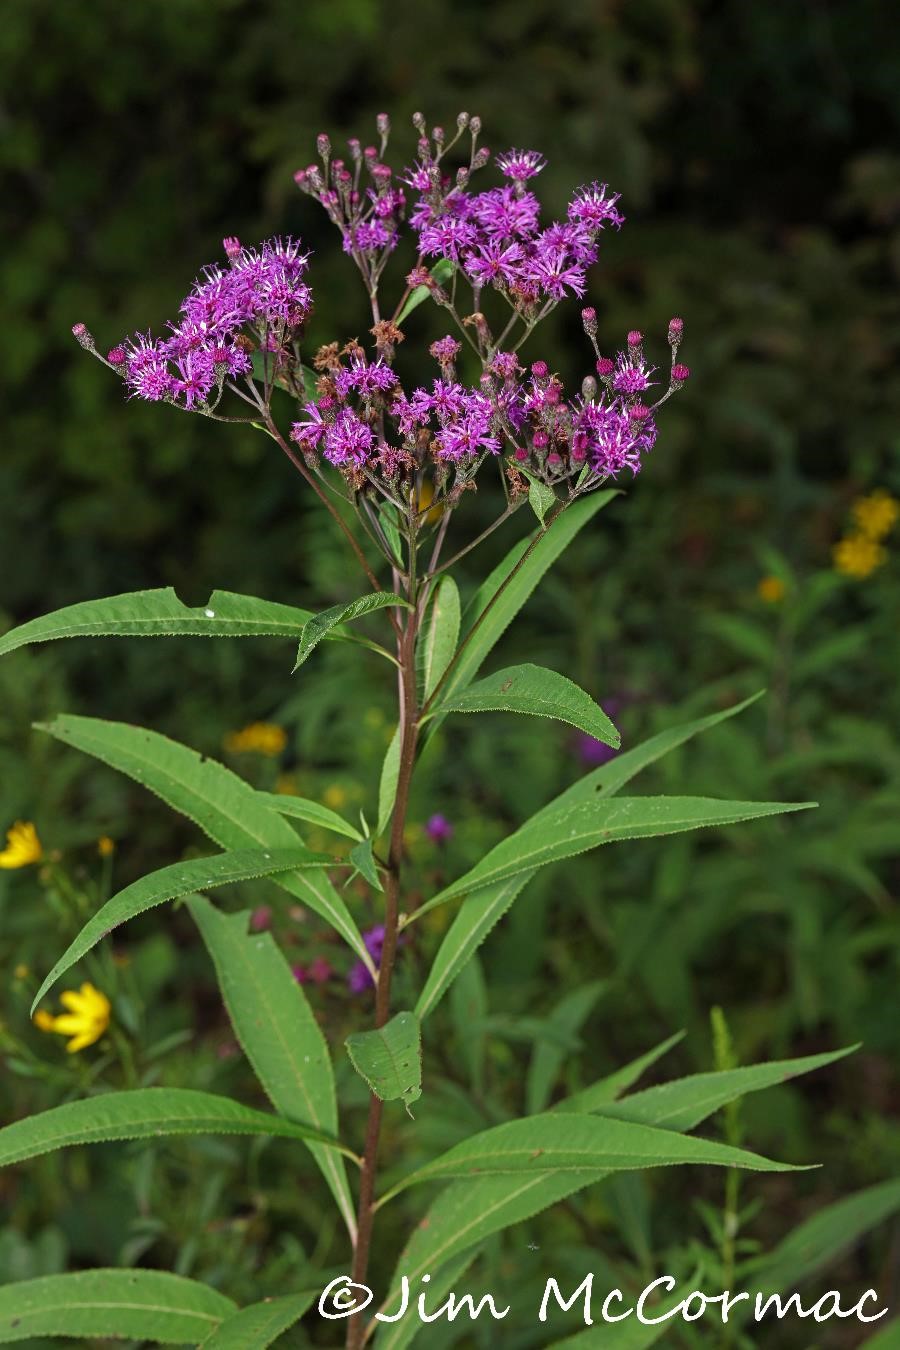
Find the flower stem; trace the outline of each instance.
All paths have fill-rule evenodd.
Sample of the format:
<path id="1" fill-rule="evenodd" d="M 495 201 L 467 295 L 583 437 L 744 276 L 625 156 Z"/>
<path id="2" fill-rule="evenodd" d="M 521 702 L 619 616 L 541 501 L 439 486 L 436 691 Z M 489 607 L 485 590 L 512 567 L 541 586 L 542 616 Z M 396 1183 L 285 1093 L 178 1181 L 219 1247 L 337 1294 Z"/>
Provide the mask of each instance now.
<path id="1" fill-rule="evenodd" d="M 408 595 L 413 606 L 397 637 L 400 756 L 397 789 L 392 819 L 385 886 L 384 939 L 376 989 L 375 1028 L 381 1028 L 389 1019 L 391 985 L 398 943 L 403 843 L 418 737 L 418 706 L 416 660 L 418 616 L 415 600 L 415 537 L 413 529 L 410 545 L 411 562 Z M 383 1101 L 371 1094 L 361 1174 L 356 1234 L 351 1277 L 354 1283 L 365 1284 L 367 1275 L 374 1223 L 375 1186 L 383 1108 Z M 360 1350 L 367 1331 L 360 1313 L 348 1320 L 346 1350 Z"/>

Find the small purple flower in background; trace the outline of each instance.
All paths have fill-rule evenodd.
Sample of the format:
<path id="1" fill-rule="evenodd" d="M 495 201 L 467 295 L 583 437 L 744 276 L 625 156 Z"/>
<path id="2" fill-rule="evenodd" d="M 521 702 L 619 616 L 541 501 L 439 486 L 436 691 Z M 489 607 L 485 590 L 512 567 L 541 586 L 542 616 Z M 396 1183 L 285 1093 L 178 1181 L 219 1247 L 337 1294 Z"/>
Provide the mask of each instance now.
<path id="1" fill-rule="evenodd" d="M 451 822 L 441 813 L 436 813 L 430 817 L 425 826 L 425 834 L 432 842 L 438 845 L 444 845 L 454 835 L 454 828 Z"/>
<path id="2" fill-rule="evenodd" d="M 325 983 L 333 977 L 334 969 L 326 958 L 320 956 L 315 958 L 308 966 L 300 965 L 294 967 L 293 972 L 295 978 L 300 985 L 313 984 L 320 985 Z"/>
<path id="3" fill-rule="evenodd" d="M 249 923 L 250 932 L 257 933 L 268 930 L 271 926 L 272 914 L 272 910 L 270 906 L 266 905 L 260 905 L 252 911 Z"/>
<path id="4" fill-rule="evenodd" d="M 575 752 L 583 764 L 589 767 L 599 767 L 613 759 L 619 752 L 611 746 L 588 734 L 582 733 L 575 739 Z"/>
<path id="5" fill-rule="evenodd" d="M 524 181 L 538 174 L 546 165 L 546 159 L 538 152 L 512 149 L 508 153 L 498 156 L 496 162 L 498 167 L 503 174 L 516 182 Z"/>
<path id="6" fill-rule="evenodd" d="M 383 924 L 378 924 L 367 930 L 362 935 L 364 944 L 376 968 L 380 964 L 384 942 L 385 928 Z M 361 961 L 357 961 L 350 970 L 347 979 L 348 987 L 352 993 L 359 994 L 374 986 L 374 982 L 366 966 Z M 401 936 L 399 943 L 403 941 Z"/>

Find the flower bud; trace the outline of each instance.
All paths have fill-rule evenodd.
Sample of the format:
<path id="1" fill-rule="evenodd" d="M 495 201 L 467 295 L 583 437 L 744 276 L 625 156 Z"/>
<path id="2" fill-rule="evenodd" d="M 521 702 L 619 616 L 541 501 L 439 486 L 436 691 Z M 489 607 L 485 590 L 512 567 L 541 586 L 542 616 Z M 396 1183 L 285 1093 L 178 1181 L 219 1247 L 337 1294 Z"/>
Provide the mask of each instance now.
<path id="1" fill-rule="evenodd" d="M 445 133 L 443 128 L 439 126 L 435 126 L 432 131 L 432 139 L 439 145 L 443 145 L 445 138 Z"/>
<path id="2" fill-rule="evenodd" d="M 581 312 L 582 323 L 586 333 L 590 336 L 595 336 L 597 332 L 597 317 L 595 308 L 591 307 L 584 307 Z"/>
<path id="3" fill-rule="evenodd" d="M 641 421 L 647 418 L 650 414 L 650 409 L 642 403 L 636 403 L 628 410 L 630 418 L 637 421 Z"/>
<path id="4" fill-rule="evenodd" d="M 426 125 L 424 115 L 420 112 L 415 112 L 412 117 L 412 122 L 415 129 L 419 132 L 421 137 L 425 135 L 425 129 Z"/>
<path id="5" fill-rule="evenodd" d="M 91 352 L 95 351 L 95 344 L 94 339 L 84 323 L 79 322 L 72 326 L 72 332 L 81 347 Z"/>
<path id="6" fill-rule="evenodd" d="M 670 321 L 668 327 L 668 339 L 671 344 L 675 344 L 681 339 L 683 332 L 683 320 L 678 317 L 673 317 Z"/>
<path id="7" fill-rule="evenodd" d="M 672 367 L 671 374 L 672 383 L 680 386 L 690 378 L 691 373 L 690 368 L 682 364 L 677 364 Z"/>
<path id="8" fill-rule="evenodd" d="M 110 365 L 119 370 L 124 371 L 126 363 L 126 354 L 125 349 L 118 345 L 109 350 L 106 358 Z"/>
<path id="9" fill-rule="evenodd" d="M 600 357 L 596 363 L 596 369 L 598 374 L 601 378 L 605 379 L 612 375 L 615 369 L 615 365 L 614 361 L 606 357 Z"/>
<path id="10" fill-rule="evenodd" d="M 239 258 L 242 250 L 240 240 L 235 236 L 229 236 L 224 238 L 222 242 L 224 251 L 229 261 L 234 262 Z M 295 175 L 295 182 L 298 176 L 299 175 Z"/>
<path id="11" fill-rule="evenodd" d="M 376 128 L 380 137 L 388 137 L 391 126 L 389 115 L 386 113 L 379 113 L 376 118 Z"/>
<path id="12" fill-rule="evenodd" d="M 470 175 L 468 169 L 464 167 L 460 167 L 457 171 L 456 178 L 456 183 L 458 187 L 463 187 L 468 183 Z"/>
<path id="13" fill-rule="evenodd" d="M 328 135 L 324 133 L 320 133 L 317 138 L 317 151 L 322 159 L 327 160 L 331 152 L 331 143 Z"/>
<path id="14" fill-rule="evenodd" d="M 636 347 L 640 345 L 643 339 L 643 334 L 637 330 L 632 330 L 628 332 L 627 341 L 629 347 Z"/>
<path id="15" fill-rule="evenodd" d="M 531 370 L 536 379 L 545 379 L 549 373 L 549 368 L 546 362 L 542 360 L 537 360 L 532 363 Z"/>
<path id="16" fill-rule="evenodd" d="M 472 135 L 476 137 L 480 134 L 482 127 L 480 116 L 472 116 L 469 121 L 469 129 Z"/>
<path id="17" fill-rule="evenodd" d="M 582 382 L 581 389 L 582 397 L 587 401 L 591 401 L 596 397 L 598 388 L 596 380 L 591 376 L 587 376 Z"/>
<path id="18" fill-rule="evenodd" d="M 476 154 L 473 161 L 472 169 L 479 169 L 485 167 L 489 161 L 491 152 L 487 147 L 482 147 Z"/>
<path id="19" fill-rule="evenodd" d="M 469 124 L 469 114 L 463 111 L 458 114 L 456 121 L 457 126 L 460 131 L 463 131 Z"/>
<path id="20" fill-rule="evenodd" d="M 527 451 L 521 448 L 517 448 L 515 452 L 515 459 L 520 462 L 524 462 L 528 458 Z"/>

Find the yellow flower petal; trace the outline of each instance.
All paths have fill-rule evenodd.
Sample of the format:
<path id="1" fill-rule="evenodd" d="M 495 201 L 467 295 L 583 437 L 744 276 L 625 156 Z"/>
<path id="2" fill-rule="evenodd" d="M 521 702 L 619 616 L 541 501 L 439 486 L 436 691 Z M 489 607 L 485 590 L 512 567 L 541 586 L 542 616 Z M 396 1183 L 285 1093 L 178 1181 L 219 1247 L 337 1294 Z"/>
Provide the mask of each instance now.
<path id="1" fill-rule="evenodd" d="M 18 821 L 7 832 L 7 846 L 0 854 L 0 868 L 11 869 L 23 867 L 40 861 L 43 855 L 42 847 L 34 823 Z"/>

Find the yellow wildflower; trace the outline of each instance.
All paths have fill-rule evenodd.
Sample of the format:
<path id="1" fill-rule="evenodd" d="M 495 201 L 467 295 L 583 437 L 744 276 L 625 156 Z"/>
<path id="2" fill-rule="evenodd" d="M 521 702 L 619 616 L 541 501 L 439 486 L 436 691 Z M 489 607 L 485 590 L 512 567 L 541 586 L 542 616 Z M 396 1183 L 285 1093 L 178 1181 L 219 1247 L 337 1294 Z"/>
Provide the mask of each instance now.
<path id="1" fill-rule="evenodd" d="M 290 774 L 279 774 L 276 780 L 275 787 L 275 792 L 280 795 L 295 796 L 299 795 L 296 780 L 294 776 Z"/>
<path id="2" fill-rule="evenodd" d="M 285 749 L 287 742 L 287 735 L 284 729 L 276 724 L 261 722 L 256 722 L 226 736 L 224 740 L 225 750 L 235 753 L 253 752 L 272 757 L 280 755 Z"/>
<path id="3" fill-rule="evenodd" d="M 14 969 L 14 977 L 18 980 L 23 980 L 27 979 L 31 971 L 26 963 L 18 963 Z"/>
<path id="4" fill-rule="evenodd" d="M 858 499 L 853 505 L 853 516 L 859 531 L 870 540 L 879 541 L 889 533 L 900 516 L 900 503 L 883 489 L 877 489 L 870 494 Z"/>
<path id="5" fill-rule="evenodd" d="M 104 835 L 99 838 L 97 842 L 97 852 L 101 858 L 106 858 L 110 857 L 114 854 L 116 846 L 114 841 L 108 836 Z"/>
<path id="6" fill-rule="evenodd" d="M 847 536 L 839 541 L 832 550 L 835 568 L 841 574 L 858 579 L 866 578 L 883 565 L 887 557 L 886 551 L 882 545 L 872 538 L 860 532 Z"/>
<path id="7" fill-rule="evenodd" d="M 44 854 L 35 826 L 30 822 L 17 821 L 7 832 L 7 846 L 0 854 L 0 869 L 15 869 L 39 862 Z"/>
<path id="8" fill-rule="evenodd" d="M 346 804 L 347 800 L 347 794 L 344 788 L 339 785 L 335 784 L 328 787 L 323 794 L 323 800 L 326 805 L 332 809 L 338 810 Z"/>
<path id="9" fill-rule="evenodd" d="M 778 604 L 783 600 L 786 593 L 786 584 L 781 578 L 774 575 L 767 575 L 760 580 L 757 586 L 757 594 L 761 600 L 768 604 Z"/>
<path id="10" fill-rule="evenodd" d="M 60 1002 L 68 1011 L 55 1017 L 42 1009 L 35 1013 L 33 1021 L 40 1030 L 70 1037 L 66 1048 L 68 1053 L 75 1053 L 95 1043 L 104 1035 L 109 1025 L 111 1016 L 111 1005 L 109 999 L 91 984 L 86 981 L 78 991 L 66 989 L 60 996 Z"/>

